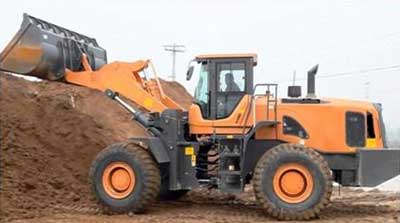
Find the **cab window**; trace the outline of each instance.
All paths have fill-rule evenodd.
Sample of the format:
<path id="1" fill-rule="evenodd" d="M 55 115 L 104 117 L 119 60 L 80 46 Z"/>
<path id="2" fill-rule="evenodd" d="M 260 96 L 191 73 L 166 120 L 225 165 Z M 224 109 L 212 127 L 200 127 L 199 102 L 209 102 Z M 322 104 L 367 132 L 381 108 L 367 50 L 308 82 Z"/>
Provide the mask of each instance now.
<path id="1" fill-rule="evenodd" d="M 227 63 L 223 64 L 219 64 L 219 84 L 218 91 L 221 92 L 241 92 L 245 91 L 245 64 L 243 63 Z"/>
<path id="2" fill-rule="evenodd" d="M 245 93 L 246 80 L 245 63 L 243 62 L 228 62 L 224 63 L 218 63 L 217 66 L 217 119 L 228 117 L 233 111 Z"/>
<path id="3" fill-rule="evenodd" d="M 209 115 L 209 97 L 208 90 L 208 69 L 207 64 L 202 64 L 200 67 L 199 75 L 199 79 L 195 90 L 194 97 L 195 103 L 199 105 L 202 113 L 203 117 L 208 117 Z"/>

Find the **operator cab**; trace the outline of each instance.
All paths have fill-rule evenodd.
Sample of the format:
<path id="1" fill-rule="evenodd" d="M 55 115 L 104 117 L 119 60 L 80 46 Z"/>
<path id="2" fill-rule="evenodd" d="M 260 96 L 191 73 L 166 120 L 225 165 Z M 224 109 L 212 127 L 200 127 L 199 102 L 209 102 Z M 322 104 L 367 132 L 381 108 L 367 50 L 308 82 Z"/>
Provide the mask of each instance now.
<path id="1" fill-rule="evenodd" d="M 197 63 L 189 67 L 187 74 L 187 80 L 189 80 L 194 72 L 198 74 L 198 79 L 194 94 L 194 103 L 200 107 L 201 112 L 203 119 L 212 120 L 223 119 L 229 117 L 233 112 L 244 96 L 253 93 L 253 68 L 257 63 L 257 54 L 209 54 L 207 55 L 199 55 L 193 60 Z"/>

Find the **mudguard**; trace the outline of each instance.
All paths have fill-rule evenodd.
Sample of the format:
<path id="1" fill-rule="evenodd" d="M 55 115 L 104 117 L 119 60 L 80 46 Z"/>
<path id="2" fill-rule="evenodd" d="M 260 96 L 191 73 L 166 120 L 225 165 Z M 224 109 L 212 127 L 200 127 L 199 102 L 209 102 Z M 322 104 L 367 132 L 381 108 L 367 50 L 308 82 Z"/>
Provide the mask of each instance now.
<path id="1" fill-rule="evenodd" d="M 165 147 L 162 142 L 160 138 L 153 137 L 150 137 L 146 138 L 131 138 L 127 141 L 136 144 L 144 148 L 149 149 L 151 153 L 155 159 L 159 164 L 165 163 L 169 163 L 170 159 L 167 152 Z"/>

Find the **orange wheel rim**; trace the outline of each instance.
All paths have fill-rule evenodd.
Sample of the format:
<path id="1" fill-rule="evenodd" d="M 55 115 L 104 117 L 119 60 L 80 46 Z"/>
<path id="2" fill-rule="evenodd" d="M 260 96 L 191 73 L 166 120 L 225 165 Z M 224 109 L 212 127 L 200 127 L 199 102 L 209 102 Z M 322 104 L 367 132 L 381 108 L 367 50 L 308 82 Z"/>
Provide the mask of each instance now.
<path id="1" fill-rule="evenodd" d="M 289 163 L 283 165 L 279 167 L 275 174 L 273 178 L 273 188 L 277 196 L 282 200 L 288 203 L 299 203 L 304 201 L 309 198 L 312 193 L 313 189 L 313 179 L 311 174 L 309 170 L 305 167 L 299 164 L 295 163 Z"/>
<path id="2" fill-rule="evenodd" d="M 102 180 L 103 187 L 106 193 L 111 197 L 115 199 L 121 199 L 125 198 L 130 195 L 133 191 L 135 187 L 135 174 L 132 168 L 128 164 L 121 162 L 113 162 L 108 165 L 105 169 L 103 173 Z"/>

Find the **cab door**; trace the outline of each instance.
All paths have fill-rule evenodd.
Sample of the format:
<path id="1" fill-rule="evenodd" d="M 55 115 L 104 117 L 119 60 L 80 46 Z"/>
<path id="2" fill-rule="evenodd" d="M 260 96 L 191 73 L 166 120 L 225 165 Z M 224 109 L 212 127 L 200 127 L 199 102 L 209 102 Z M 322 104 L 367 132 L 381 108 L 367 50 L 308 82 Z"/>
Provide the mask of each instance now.
<path id="1" fill-rule="evenodd" d="M 195 92 L 195 97 L 194 104 L 191 108 L 189 114 L 190 125 L 192 133 L 201 133 L 205 134 L 209 133 L 232 134 L 238 134 L 242 132 L 245 113 L 250 109 L 249 103 L 251 99 L 251 95 L 253 90 L 253 60 L 246 58 L 231 59 L 212 59 L 202 64 L 200 72 L 199 79 Z"/>
<path id="2" fill-rule="evenodd" d="M 210 115 L 213 120 L 213 127 L 215 132 L 226 133 L 235 133 L 234 129 L 242 130 L 245 112 L 252 108 L 248 107 L 250 100 L 249 94 L 251 96 L 253 89 L 253 65 L 250 59 L 231 59 L 229 60 L 215 60 L 212 64 L 214 77 L 211 95 L 211 108 Z"/>

